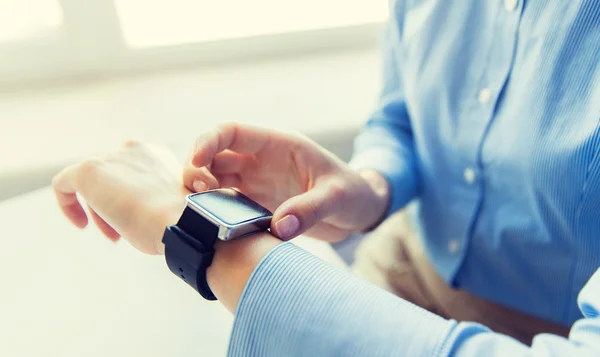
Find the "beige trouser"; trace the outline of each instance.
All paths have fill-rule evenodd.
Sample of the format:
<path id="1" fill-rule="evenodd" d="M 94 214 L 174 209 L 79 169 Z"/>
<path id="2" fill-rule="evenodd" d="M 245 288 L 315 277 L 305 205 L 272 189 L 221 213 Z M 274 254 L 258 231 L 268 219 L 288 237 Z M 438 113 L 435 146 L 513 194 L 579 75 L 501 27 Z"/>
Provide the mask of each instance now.
<path id="1" fill-rule="evenodd" d="M 438 275 L 425 256 L 416 233 L 412 230 L 406 212 L 399 212 L 386 220 L 361 243 L 356 252 L 355 261 L 352 268 L 355 274 L 395 294 L 445 318 L 461 321 L 472 321 L 482 323 L 497 332 L 512 336 L 529 345 L 534 335 L 546 332 L 565 336 L 569 333 L 567 328 L 479 298 L 465 291 L 450 288 Z"/>

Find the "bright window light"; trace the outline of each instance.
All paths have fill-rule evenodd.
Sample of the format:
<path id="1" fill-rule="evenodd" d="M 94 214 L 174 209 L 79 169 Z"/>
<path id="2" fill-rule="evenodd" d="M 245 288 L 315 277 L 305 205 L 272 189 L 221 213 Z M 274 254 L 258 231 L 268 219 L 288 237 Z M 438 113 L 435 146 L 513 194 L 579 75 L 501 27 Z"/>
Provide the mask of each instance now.
<path id="1" fill-rule="evenodd" d="M 62 11 L 57 1 L 53 0 L 0 0 L 0 43 L 5 42 L 19 41 L 24 39 L 47 36 L 62 25 Z"/>
<path id="2" fill-rule="evenodd" d="M 146 48 L 251 36 L 338 27 L 384 21 L 387 16 L 388 0 L 367 0 L 359 1 L 337 0 L 234 0 L 114 0 L 125 40 L 132 48 Z"/>

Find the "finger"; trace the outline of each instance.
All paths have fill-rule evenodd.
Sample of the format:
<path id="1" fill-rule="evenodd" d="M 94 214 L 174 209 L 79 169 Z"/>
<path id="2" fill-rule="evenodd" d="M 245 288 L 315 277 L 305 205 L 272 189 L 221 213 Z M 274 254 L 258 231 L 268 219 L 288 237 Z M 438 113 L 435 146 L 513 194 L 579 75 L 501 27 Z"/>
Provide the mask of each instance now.
<path id="1" fill-rule="evenodd" d="M 92 219 L 96 225 L 104 235 L 112 241 L 118 241 L 121 235 L 115 230 L 102 218 L 87 204 L 88 211 Z"/>
<path id="2" fill-rule="evenodd" d="M 232 188 L 237 188 L 243 191 L 244 189 L 244 185 L 243 180 L 241 175 L 236 173 L 232 173 L 234 174 L 230 174 L 218 175 L 216 176 L 221 186 L 221 187 Z"/>
<path id="3" fill-rule="evenodd" d="M 219 182 L 215 176 L 210 172 L 209 168 L 205 167 L 195 167 L 190 164 L 186 164 L 184 168 L 183 175 L 183 180 L 184 184 L 190 191 L 197 192 L 202 192 L 213 189 L 217 189 L 221 186 Z"/>
<path id="4" fill-rule="evenodd" d="M 238 123 L 228 123 L 219 126 L 213 130 L 207 132 L 199 137 L 196 141 L 196 145 L 191 162 L 194 166 L 199 167 L 208 165 L 214 158 L 219 153 L 227 149 L 242 154 L 255 154 L 261 151 L 268 145 L 275 135 L 282 135 L 272 130 Z"/>
<path id="5" fill-rule="evenodd" d="M 274 214 L 271 225 L 271 231 L 278 237 L 284 240 L 288 240 L 297 236 L 308 230 L 328 216 L 337 211 L 343 204 L 345 193 L 343 185 L 332 181 L 331 183 L 320 185 L 300 195 L 290 198 L 277 208 Z"/>
<path id="6" fill-rule="evenodd" d="M 253 155 L 248 155 L 240 154 L 233 152 L 229 150 L 225 150 L 215 156 L 210 166 L 210 170 L 213 174 L 220 175 L 225 174 L 238 173 L 242 172 L 246 170 L 254 163 L 255 163 L 255 159 Z"/>
<path id="7" fill-rule="evenodd" d="M 54 178 L 52 182 L 52 186 L 58 203 L 65 216 L 76 226 L 80 228 L 86 227 L 88 223 L 88 219 L 86 214 L 77 197 L 77 190 L 74 184 L 77 166 L 73 165 L 64 169 L 58 174 Z"/>

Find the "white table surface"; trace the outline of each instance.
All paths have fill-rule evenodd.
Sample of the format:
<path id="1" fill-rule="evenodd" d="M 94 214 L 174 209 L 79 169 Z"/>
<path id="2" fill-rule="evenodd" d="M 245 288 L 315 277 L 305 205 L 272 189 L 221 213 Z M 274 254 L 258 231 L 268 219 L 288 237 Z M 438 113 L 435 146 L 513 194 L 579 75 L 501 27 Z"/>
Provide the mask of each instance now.
<path id="1" fill-rule="evenodd" d="M 170 273 L 162 257 L 147 256 L 139 253 L 125 242 L 113 243 L 102 237 L 97 229 L 91 227 L 83 231 L 70 226 L 55 204 L 51 191 L 47 188 L 0 203 L 1 248 L 0 253 L 0 356 L 86 357 L 101 356 L 126 357 L 183 356 L 225 356 L 233 318 L 219 303 L 205 301 L 194 291 Z M 327 244 L 302 237 L 297 243 L 317 255 L 336 264 L 342 263 Z"/>

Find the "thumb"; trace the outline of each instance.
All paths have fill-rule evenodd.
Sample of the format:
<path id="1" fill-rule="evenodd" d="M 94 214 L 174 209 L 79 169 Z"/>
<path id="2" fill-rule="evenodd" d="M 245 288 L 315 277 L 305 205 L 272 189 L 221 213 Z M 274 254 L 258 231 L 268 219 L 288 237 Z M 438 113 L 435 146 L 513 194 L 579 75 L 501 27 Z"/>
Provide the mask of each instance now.
<path id="1" fill-rule="evenodd" d="M 300 195 L 292 197 L 280 205 L 274 213 L 271 225 L 271 232 L 283 240 L 288 240 L 297 236 L 303 233 L 318 223 L 338 210 L 343 204 L 344 198 L 346 194 L 342 185 L 338 184 L 324 184 L 316 187 Z"/>

